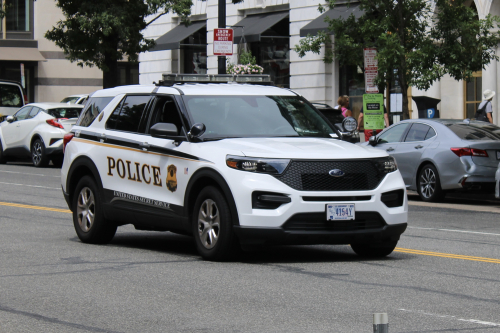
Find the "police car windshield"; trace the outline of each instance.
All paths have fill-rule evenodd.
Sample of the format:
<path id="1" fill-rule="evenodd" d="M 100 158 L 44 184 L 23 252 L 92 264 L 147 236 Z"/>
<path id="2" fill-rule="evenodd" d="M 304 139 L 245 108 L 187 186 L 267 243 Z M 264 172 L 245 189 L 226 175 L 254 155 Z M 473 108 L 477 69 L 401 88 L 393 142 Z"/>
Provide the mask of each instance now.
<path id="1" fill-rule="evenodd" d="M 206 127 L 206 133 L 201 137 L 205 139 L 216 138 L 249 137 L 331 137 L 330 133 L 336 133 L 329 123 L 320 116 L 315 109 L 306 103 L 301 97 L 295 96 L 184 96 L 185 104 L 195 123 L 203 123 Z"/>

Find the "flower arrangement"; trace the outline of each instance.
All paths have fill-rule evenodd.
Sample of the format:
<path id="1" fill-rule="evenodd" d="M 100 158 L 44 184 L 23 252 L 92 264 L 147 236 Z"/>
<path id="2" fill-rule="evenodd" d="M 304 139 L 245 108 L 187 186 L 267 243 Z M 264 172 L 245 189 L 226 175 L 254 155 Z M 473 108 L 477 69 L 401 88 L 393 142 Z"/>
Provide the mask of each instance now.
<path id="1" fill-rule="evenodd" d="M 228 63 L 226 71 L 227 74 L 231 74 L 235 75 L 240 74 L 263 74 L 263 67 L 256 64 L 256 57 L 252 56 L 251 52 L 243 52 L 240 57 L 240 61 L 244 64 L 234 64 Z"/>
<path id="2" fill-rule="evenodd" d="M 227 73 L 235 75 L 240 74 L 262 74 L 263 72 L 263 67 L 260 66 L 256 64 L 250 64 L 250 63 L 245 65 L 241 64 L 233 65 L 235 64 L 229 64 L 227 68 Z"/>

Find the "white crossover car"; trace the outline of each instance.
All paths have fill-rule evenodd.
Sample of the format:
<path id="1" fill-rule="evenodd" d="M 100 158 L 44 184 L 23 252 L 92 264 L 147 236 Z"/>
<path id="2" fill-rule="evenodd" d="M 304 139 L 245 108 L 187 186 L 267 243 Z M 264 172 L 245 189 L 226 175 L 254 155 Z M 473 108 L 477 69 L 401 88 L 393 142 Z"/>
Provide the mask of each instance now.
<path id="1" fill-rule="evenodd" d="M 282 244 L 349 244 L 357 254 L 365 256 L 385 256 L 391 253 L 407 226 L 407 199 L 405 186 L 394 159 L 384 151 L 355 145 L 338 139 L 337 129 L 304 98 L 292 91 L 271 86 L 233 83 L 175 83 L 188 75 L 167 76 L 157 85 L 125 86 L 97 91 L 90 98 L 77 123 L 64 139 L 65 151 L 62 172 L 62 187 L 65 198 L 73 214 L 73 221 L 79 240 L 88 243 L 106 243 L 112 240 L 118 226 L 132 224 L 139 230 L 170 231 L 194 236 L 200 256 L 209 260 L 226 260 L 233 257 L 241 247 Z M 218 76 L 207 75 L 206 81 L 221 80 Z"/>
<path id="2" fill-rule="evenodd" d="M 47 165 L 51 159 L 54 165 L 61 165 L 63 157 L 63 139 L 65 134 L 68 133 L 77 120 L 83 107 L 82 105 L 72 105 L 57 103 L 31 103 L 21 108 L 12 116 L 8 116 L 0 125 L 0 163 L 4 163 L 11 159 L 18 159 L 31 158 L 31 160 L 36 167 L 42 167 Z"/>
<path id="3" fill-rule="evenodd" d="M 71 95 L 66 97 L 59 102 L 62 103 L 83 105 L 84 105 L 87 100 L 88 100 L 89 96 L 89 94 L 79 94 L 75 95 Z"/>

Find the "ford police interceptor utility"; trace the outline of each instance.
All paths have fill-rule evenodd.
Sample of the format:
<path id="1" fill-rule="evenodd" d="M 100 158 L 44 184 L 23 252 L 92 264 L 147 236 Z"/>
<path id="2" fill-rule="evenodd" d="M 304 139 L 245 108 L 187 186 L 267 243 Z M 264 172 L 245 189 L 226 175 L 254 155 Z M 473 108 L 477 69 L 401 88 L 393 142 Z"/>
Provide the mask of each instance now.
<path id="1" fill-rule="evenodd" d="M 338 139 L 342 134 L 304 98 L 292 91 L 266 84 L 266 76 L 252 76 L 184 75 L 164 75 L 165 80 L 156 85 L 125 86 L 97 91 L 89 99 L 77 123 L 64 139 L 65 153 L 62 171 L 62 186 L 65 198 L 72 212 L 76 233 L 82 242 L 98 244 L 111 242 L 119 225 L 132 224 L 139 230 L 170 231 L 194 236 L 198 251 L 203 258 L 210 260 L 226 260 L 234 257 L 241 247 L 283 244 L 349 244 L 357 254 L 365 256 L 386 256 L 392 252 L 407 225 L 407 199 L 405 186 L 394 159 L 385 152 L 369 147 L 358 146 Z M 260 85 L 237 83 L 248 80 L 260 80 Z M 355 120 L 350 124 L 351 131 L 356 128 Z M 195 80 L 213 83 L 191 83 Z M 190 83 L 175 83 L 184 79 Z"/>

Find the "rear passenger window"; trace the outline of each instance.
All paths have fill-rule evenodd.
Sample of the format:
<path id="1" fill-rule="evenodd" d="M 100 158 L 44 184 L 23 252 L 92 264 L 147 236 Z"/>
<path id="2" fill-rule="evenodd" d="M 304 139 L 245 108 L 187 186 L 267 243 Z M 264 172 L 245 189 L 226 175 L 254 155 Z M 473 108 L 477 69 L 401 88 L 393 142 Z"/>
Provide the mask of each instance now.
<path id="1" fill-rule="evenodd" d="M 430 126 L 422 124 L 416 123 L 414 123 L 410 129 L 406 137 L 405 142 L 424 141 L 425 138 L 430 128 Z"/>
<path id="2" fill-rule="evenodd" d="M 36 116 L 38 113 L 40 109 L 37 107 L 33 107 L 30 112 L 28 118 L 30 118 L 30 119 Z"/>
<path id="3" fill-rule="evenodd" d="M 426 140 L 427 140 L 435 136 L 436 134 L 435 130 L 431 127 L 430 127 L 429 131 L 428 131 L 426 136 L 425 139 Z"/>
<path id="4" fill-rule="evenodd" d="M 75 126 L 88 127 L 100 113 L 109 103 L 114 97 L 93 97 L 88 100 Z"/>
<path id="5" fill-rule="evenodd" d="M 139 125 L 145 109 L 148 103 L 152 96 L 146 95 L 148 96 L 127 96 L 123 102 L 115 109 L 113 113 L 108 120 L 106 124 L 106 129 L 113 129 L 122 131 L 133 132 L 139 132 Z"/>

